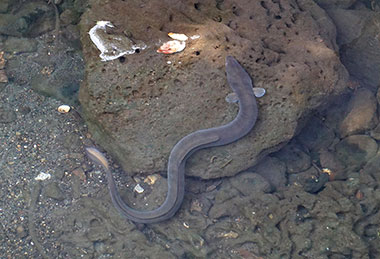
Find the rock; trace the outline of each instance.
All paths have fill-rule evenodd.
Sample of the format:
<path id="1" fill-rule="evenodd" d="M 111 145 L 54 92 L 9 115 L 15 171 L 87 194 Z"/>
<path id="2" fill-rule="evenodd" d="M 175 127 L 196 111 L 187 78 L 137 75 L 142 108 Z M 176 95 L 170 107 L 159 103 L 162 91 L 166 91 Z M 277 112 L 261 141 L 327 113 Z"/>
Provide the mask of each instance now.
<path id="1" fill-rule="evenodd" d="M 370 134 L 372 138 L 377 139 L 375 140 L 380 140 L 380 124 L 379 124 L 372 130 L 371 130 Z"/>
<path id="2" fill-rule="evenodd" d="M 325 123 L 321 120 L 319 116 L 312 116 L 305 127 L 304 127 L 300 133 L 296 138 L 299 143 L 305 146 L 312 152 L 318 152 L 321 148 L 329 146 L 333 141 L 335 137 L 335 133 L 331 128 L 327 127 Z"/>
<path id="3" fill-rule="evenodd" d="M 258 174 L 251 172 L 244 172 L 242 173 L 237 175 L 231 178 L 230 179 L 231 185 L 244 195 L 246 196 L 250 196 L 254 192 L 264 192 L 266 193 L 271 191 L 272 189 L 271 185 L 268 182 L 264 177 Z"/>
<path id="4" fill-rule="evenodd" d="M 23 238 L 27 236 L 28 234 L 28 233 L 22 225 L 18 225 L 16 228 L 16 232 L 18 237 L 21 238 Z"/>
<path id="5" fill-rule="evenodd" d="M 6 74 L 5 70 L 0 70 L 0 83 L 8 83 L 8 78 Z"/>
<path id="6" fill-rule="evenodd" d="M 286 176 L 286 166 L 284 162 L 275 157 L 269 157 L 269 156 L 265 158 L 258 164 L 252 169 L 253 172 L 258 174 L 264 178 L 269 183 L 273 190 L 277 190 L 284 187 L 287 181 Z M 261 190 L 264 192 L 268 192 L 263 189 Z"/>
<path id="7" fill-rule="evenodd" d="M 379 171 L 380 165 L 380 152 L 378 151 L 376 155 L 368 161 L 361 172 L 361 174 L 367 174 L 371 176 L 376 180 L 371 183 L 377 186 L 377 182 L 379 182 L 380 180 L 380 169 Z"/>
<path id="8" fill-rule="evenodd" d="M 335 10 L 329 10 L 328 13 L 333 20 L 337 27 L 338 36 L 337 41 L 341 48 L 341 56 L 342 62 L 346 67 L 352 76 L 359 80 L 365 87 L 369 87 L 373 90 L 377 89 L 380 79 L 380 75 L 378 72 L 380 69 L 380 50 L 379 46 L 380 42 L 378 35 L 380 21 L 380 17 L 377 12 L 366 10 L 346 10 L 339 9 Z"/>
<path id="9" fill-rule="evenodd" d="M 376 141 L 367 135 L 353 135 L 344 139 L 335 146 L 337 156 L 341 163 L 348 169 L 356 170 L 360 168 L 370 159 L 375 156 L 378 149 L 378 145 L 377 145 Z"/>
<path id="10" fill-rule="evenodd" d="M 305 192 L 312 193 L 316 193 L 322 190 L 327 182 L 329 181 L 329 175 L 325 173 L 320 173 L 316 168 L 312 167 L 306 170 L 306 171 L 295 174 L 290 174 L 289 177 L 289 185 L 301 186 Z"/>
<path id="11" fill-rule="evenodd" d="M 361 36 L 368 20 L 368 18 L 372 16 L 372 12 L 368 11 L 360 10 L 361 11 L 355 10 L 349 10 L 337 8 L 334 8 L 326 10 L 334 22 L 336 26 L 337 30 L 337 43 L 342 46 L 349 44 Z"/>
<path id="12" fill-rule="evenodd" d="M 345 171 L 345 167 L 342 163 L 337 157 L 335 153 L 325 149 L 320 151 L 319 155 L 320 163 L 323 169 L 331 170 L 330 171 L 330 180 L 342 180 L 347 178 L 347 172 Z"/>
<path id="13" fill-rule="evenodd" d="M 16 120 L 17 119 L 17 115 L 16 114 L 13 110 L 3 107 L 0 106 L 0 123 L 10 123 Z"/>
<path id="14" fill-rule="evenodd" d="M 378 121 L 376 110 L 377 110 L 377 103 L 375 97 L 369 89 L 361 88 L 355 92 L 350 101 L 347 108 L 346 114 L 339 128 L 341 137 L 346 137 L 346 136 L 364 132 L 365 131 L 374 128 Z"/>
<path id="15" fill-rule="evenodd" d="M 37 42 L 35 39 L 31 38 L 22 38 L 12 37 L 8 37 L 4 44 L 4 51 L 16 54 L 28 52 L 35 52 L 37 49 Z"/>
<path id="16" fill-rule="evenodd" d="M 79 20 L 80 17 L 78 13 L 74 12 L 74 10 L 68 9 L 67 9 L 63 11 L 60 16 L 61 23 L 62 25 L 77 24 Z"/>
<path id="17" fill-rule="evenodd" d="M 292 173 L 296 173 L 304 171 L 310 167 L 311 165 L 311 160 L 310 156 L 303 151 L 300 146 L 295 143 L 294 143 L 286 145 L 283 149 L 273 155 L 278 158 L 286 164 L 286 169 L 287 173 L 291 174 Z"/>
<path id="18" fill-rule="evenodd" d="M 259 120 L 253 131 L 246 137 L 234 144 L 200 151 L 189 158 L 186 170 L 187 174 L 207 179 L 233 175 L 254 165 L 265 152 L 276 150 L 295 135 L 299 119 L 307 115 L 330 95 L 339 94 L 346 86 L 347 72 L 340 63 L 335 38 L 335 28 L 323 10 L 310 0 L 302 1 L 297 7 L 285 0 L 280 7 L 276 3 L 262 5 L 258 2 L 224 1 L 216 5 L 214 1 L 208 0 L 199 5 L 188 2 L 178 2 L 168 8 L 167 2 L 157 0 L 141 3 L 117 1 L 105 2 L 89 0 L 90 8 L 82 15 L 80 25 L 83 51 L 86 62 L 86 77 L 80 89 L 80 97 L 85 119 L 96 141 L 120 163 L 125 171 L 132 173 L 150 173 L 166 170 L 167 159 L 172 148 L 183 137 L 197 130 L 226 124 L 236 116 L 238 107 L 225 103 L 225 96 L 231 91 L 225 79 L 225 56 L 232 55 L 242 64 L 254 80 L 256 86 L 267 88 L 267 94 L 259 100 Z M 120 61 L 100 62 L 98 51 L 87 35 L 100 16 L 104 20 L 117 21 L 115 32 L 127 35 L 133 40 L 144 42 L 149 47 Z M 183 52 L 169 56 L 155 52 L 161 42 L 169 40 L 167 33 L 172 31 L 201 37 L 190 41 Z"/>
<path id="19" fill-rule="evenodd" d="M 46 197 L 54 199 L 60 201 L 64 200 L 64 195 L 57 182 L 50 182 L 52 183 L 48 183 L 45 187 L 45 191 L 44 193 Z"/>

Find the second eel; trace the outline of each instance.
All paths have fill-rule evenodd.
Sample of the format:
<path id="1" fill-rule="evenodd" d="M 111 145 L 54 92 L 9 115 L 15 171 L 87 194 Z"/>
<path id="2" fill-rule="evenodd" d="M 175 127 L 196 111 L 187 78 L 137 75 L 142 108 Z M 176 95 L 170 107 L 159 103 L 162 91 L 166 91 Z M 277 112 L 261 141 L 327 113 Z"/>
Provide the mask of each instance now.
<path id="1" fill-rule="evenodd" d="M 149 211 L 137 210 L 130 207 L 123 201 L 119 193 L 108 164 L 107 160 L 103 154 L 95 148 L 89 147 L 85 149 L 91 159 L 101 165 L 105 169 L 109 189 L 113 204 L 120 213 L 127 218 L 135 222 L 142 223 L 157 223 L 171 218 L 181 206 L 184 197 L 185 189 L 185 167 L 186 161 L 195 151 L 206 148 L 225 145 L 236 141 L 249 133 L 254 126 L 258 115 L 258 110 L 255 96 L 253 90 L 253 86 L 252 81 L 249 75 L 233 56 L 226 56 L 226 71 L 228 83 L 238 98 L 239 106 L 239 111 L 235 119 L 227 124 L 222 126 L 206 129 L 196 131 L 182 138 L 174 147 L 171 152 L 169 157 L 167 173 L 168 189 L 166 199 L 160 207 Z"/>

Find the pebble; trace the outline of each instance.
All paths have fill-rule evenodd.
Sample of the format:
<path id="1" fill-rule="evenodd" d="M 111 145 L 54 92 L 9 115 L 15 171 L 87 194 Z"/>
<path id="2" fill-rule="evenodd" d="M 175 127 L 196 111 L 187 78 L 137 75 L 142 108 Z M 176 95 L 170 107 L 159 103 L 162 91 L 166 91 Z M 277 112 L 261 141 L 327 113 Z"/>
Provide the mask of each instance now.
<path id="1" fill-rule="evenodd" d="M 63 105 L 59 106 L 57 110 L 59 111 L 57 112 L 64 113 L 68 113 L 71 109 L 72 108 L 68 105 Z"/>
<path id="2" fill-rule="evenodd" d="M 16 232 L 18 236 L 18 237 L 23 238 L 27 236 L 28 235 L 26 231 L 25 232 L 25 228 L 21 225 L 20 225 L 16 227 Z"/>
<path id="3" fill-rule="evenodd" d="M 287 173 L 291 174 L 292 173 L 298 173 L 304 171 L 310 167 L 311 165 L 311 160 L 310 156 L 303 151 L 300 146 L 294 143 L 286 145 L 282 150 L 281 150 L 274 155 L 282 161 L 286 163 Z"/>
<path id="4" fill-rule="evenodd" d="M 345 137 L 351 135 L 357 134 L 373 128 L 378 123 L 378 119 L 376 113 L 377 107 L 377 103 L 375 95 L 369 90 L 364 88 L 361 88 L 356 91 L 349 101 L 346 113 L 347 114 L 341 123 L 339 129 L 341 137 Z"/>
<path id="5" fill-rule="evenodd" d="M 45 196 L 51 198 L 55 200 L 61 201 L 65 199 L 64 195 L 57 182 L 50 182 L 52 183 L 48 183 L 45 187 L 45 193 L 44 191 Z"/>
<path id="6" fill-rule="evenodd" d="M 352 168 L 353 170 L 358 169 L 364 165 L 368 161 L 375 156 L 378 149 L 378 145 L 374 139 L 367 135 L 353 135 L 346 138 L 341 141 L 335 146 L 336 152 L 338 158 L 346 168 Z"/>

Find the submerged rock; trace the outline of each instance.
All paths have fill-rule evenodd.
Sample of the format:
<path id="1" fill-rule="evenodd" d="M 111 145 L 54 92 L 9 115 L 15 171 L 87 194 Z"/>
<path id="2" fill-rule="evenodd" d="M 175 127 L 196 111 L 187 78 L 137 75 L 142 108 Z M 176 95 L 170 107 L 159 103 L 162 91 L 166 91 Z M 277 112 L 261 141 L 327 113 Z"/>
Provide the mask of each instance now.
<path id="1" fill-rule="evenodd" d="M 144 172 L 149 173 L 166 170 L 167 159 L 172 148 L 181 138 L 194 131 L 226 124 L 235 117 L 237 110 L 236 106 L 225 102 L 224 98 L 230 91 L 225 75 L 225 56 L 233 54 L 253 78 L 255 86 L 266 88 L 267 94 L 259 100 L 259 120 L 253 131 L 245 138 L 231 145 L 199 151 L 190 158 L 186 167 L 187 174 L 204 178 L 214 178 L 233 175 L 255 164 L 260 155 L 279 148 L 293 136 L 297 129 L 299 119 L 307 115 L 329 95 L 337 94 L 345 88 L 348 73 L 340 63 L 335 42 L 335 28 L 323 10 L 311 1 L 307 0 L 295 6 L 288 1 L 263 5 L 258 2 L 224 1 L 215 5 L 215 1 L 204 1 L 201 5 L 188 2 L 178 2 L 170 5 L 165 1 L 154 0 L 142 4 L 132 1 L 103 2 L 92 0 L 90 9 L 81 18 L 81 38 L 86 65 L 86 77 L 80 89 L 80 100 L 83 106 L 84 116 L 95 139 L 129 172 Z M 88 32 L 99 18 L 113 22 L 117 33 L 123 33 L 135 41 L 144 41 L 148 48 L 119 60 L 100 62 L 99 52 L 88 36 Z M 166 40 L 168 31 L 182 33 L 190 36 L 199 35 L 199 39 L 188 41 L 186 50 L 179 53 L 166 56 L 155 51 Z"/>
<path id="2" fill-rule="evenodd" d="M 370 129 L 374 128 L 378 121 L 376 110 L 377 110 L 377 102 L 375 97 L 373 93 L 367 89 L 363 88 L 356 91 L 352 97 L 348 105 L 347 109 L 346 114 L 340 126 L 340 135 L 343 137 L 363 132 Z"/>

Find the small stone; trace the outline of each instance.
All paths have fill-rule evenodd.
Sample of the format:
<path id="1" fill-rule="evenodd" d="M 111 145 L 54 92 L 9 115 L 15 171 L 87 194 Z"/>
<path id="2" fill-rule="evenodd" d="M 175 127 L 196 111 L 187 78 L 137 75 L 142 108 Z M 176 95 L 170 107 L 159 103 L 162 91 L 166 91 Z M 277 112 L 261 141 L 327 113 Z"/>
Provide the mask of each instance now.
<path id="1" fill-rule="evenodd" d="M 300 146 L 294 143 L 292 143 L 287 145 L 281 150 L 277 153 L 274 155 L 286 164 L 287 173 L 291 174 L 292 173 L 296 173 L 304 171 L 310 167 L 311 165 L 311 160 L 310 156 L 303 151 Z"/>
<path id="2" fill-rule="evenodd" d="M 77 168 L 72 171 L 73 175 L 77 176 L 80 180 L 85 181 L 86 179 L 86 175 L 82 168 Z"/>
<path id="3" fill-rule="evenodd" d="M 16 232 L 18 237 L 23 238 L 27 236 L 28 235 L 26 231 L 25 232 L 25 228 L 21 225 L 20 225 L 16 227 Z"/>
<path id="4" fill-rule="evenodd" d="M 239 234 L 233 231 L 231 231 L 227 233 L 223 233 L 221 236 L 221 237 L 228 238 L 234 238 L 232 239 L 238 238 Z"/>
<path id="5" fill-rule="evenodd" d="M 367 135 L 353 135 L 344 139 L 335 146 L 337 156 L 341 163 L 346 166 L 346 168 L 358 169 L 362 167 L 368 160 L 375 156 L 378 149 L 378 145 L 377 145 L 376 141 Z"/>
<path id="6" fill-rule="evenodd" d="M 250 196 L 252 193 L 257 192 L 264 192 L 268 193 L 272 190 L 271 186 L 268 182 L 268 181 L 264 179 L 264 177 L 260 175 L 253 172 L 244 172 L 242 173 L 230 178 L 230 182 L 233 187 L 240 192 L 245 196 Z"/>
<path id="7" fill-rule="evenodd" d="M 357 90 L 349 102 L 347 109 L 347 114 L 342 122 L 340 126 L 340 136 L 344 137 L 362 132 L 374 128 L 378 121 L 376 113 L 377 108 L 377 104 L 376 99 L 374 95 L 369 89 L 362 88 Z"/>
<path id="8" fill-rule="evenodd" d="M 286 166 L 284 162 L 283 162 L 279 159 L 275 157 L 269 157 L 269 156 L 264 159 L 257 165 L 255 166 L 253 171 L 258 174 L 262 176 L 270 185 L 271 186 L 270 190 L 264 191 L 266 190 L 262 190 L 265 192 L 269 191 L 273 189 L 278 189 L 284 187 L 285 187 L 287 181 L 286 176 Z"/>
<path id="9" fill-rule="evenodd" d="M 0 70 L 0 83 L 6 83 L 8 82 L 8 78 L 5 72 L 5 70 Z"/>
<path id="10" fill-rule="evenodd" d="M 9 123 L 14 121 L 18 118 L 17 117 L 16 113 L 12 110 L 1 107 L 0 108 L 0 123 Z"/>
<path id="11" fill-rule="evenodd" d="M 45 186 L 45 191 L 44 193 L 46 197 L 51 198 L 55 200 L 61 201 L 65 199 L 64 195 L 57 182 L 51 182 Z"/>

